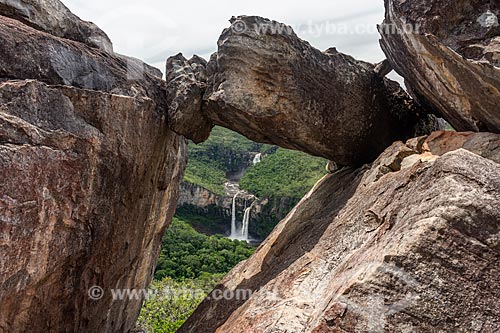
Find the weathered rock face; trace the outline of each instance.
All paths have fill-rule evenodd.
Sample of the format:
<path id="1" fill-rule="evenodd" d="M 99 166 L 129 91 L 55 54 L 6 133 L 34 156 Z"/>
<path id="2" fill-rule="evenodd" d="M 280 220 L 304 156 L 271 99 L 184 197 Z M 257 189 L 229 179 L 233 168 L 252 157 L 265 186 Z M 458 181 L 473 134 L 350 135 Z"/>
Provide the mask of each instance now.
<path id="1" fill-rule="evenodd" d="M 52 12 L 63 5 L 56 1 L 9 1 L 0 6 L 1 13 L 20 19 L 37 29 L 30 27 L 17 20 L 0 15 L 0 332 L 74 331 L 79 332 L 125 332 L 133 328 L 141 306 L 140 299 L 113 299 L 111 289 L 145 288 L 151 279 L 161 245 L 161 239 L 177 205 L 178 189 L 186 162 L 186 140 L 171 131 L 166 120 L 166 85 L 150 67 L 126 57 L 106 53 L 97 48 L 83 28 L 87 25 L 65 12 Z M 92 286 L 102 286 L 103 294 L 88 295 Z M 21 18 L 8 6 L 13 6 L 26 15 Z M 95 301 L 89 296 L 103 296 Z M 40 9 L 36 4 L 49 7 Z M 80 39 L 77 32 L 84 32 Z"/>
<path id="2" fill-rule="evenodd" d="M 155 111 L 155 104 L 149 99 L 125 97 L 61 86 L 48 86 L 36 81 L 10 81 L 0 84 L 0 163 L 1 177 L 0 212 L 1 247 L 0 270 L 0 331 L 125 331 L 132 328 L 140 309 L 141 300 L 113 301 L 110 288 L 144 288 L 149 283 L 157 258 L 162 236 L 174 212 L 185 161 L 185 142 L 168 129 L 165 122 Z M 104 298 L 94 302 L 86 292 L 93 286 L 103 286 Z"/>
<path id="3" fill-rule="evenodd" d="M 436 133 L 427 138 L 412 139 L 405 144 L 398 142 L 386 150 L 372 166 L 356 170 L 348 169 L 326 176 L 278 226 L 250 259 L 236 267 L 223 281 L 219 288 L 226 295 L 241 295 L 230 299 L 221 299 L 221 293 L 214 293 L 212 300 L 207 298 L 179 332 L 188 332 L 224 332 L 359 332 L 374 331 L 395 332 L 415 331 L 430 332 L 495 332 L 499 330 L 500 290 L 496 278 L 500 272 L 500 165 L 490 159 L 498 160 L 500 135 L 488 134 Z M 252 297 L 245 299 L 238 290 L 252 290 Z M 387 171 L 379 177 L 372 177 L 385 167 Z M 459 147 L 482 153 L 486 158 Z"/>
<path id="4" fill-rule="evenodd" d="M 385 20 L 379 29 L 382 36 L 381 45 L 391 64 L 396 71 L 405 78 L 406 84 L 413 96 L 423 104 L 428 105 L 441 113 L 458 131 L 486 131 L 500 133 L 500 55 L 500 27 L 497 20 L 500 15 L 500 5 L 499 1 L 463 0 L 454 1 L 444 0 L 407 0 L 403 1 L 385 0 L 386 14 Z"/>
<path id="5" fill-rule="evenodd" d="M 6 17 L 0 16 L 0 77 L 4 79 L 35 79 L 50 84 L 59 84 L 129 96 L 146 96 L 154 100 L 158 108 L 158 112 L 164 113 L 167 104 L 166 99 L 166 85 L 164 81 L 157 77 L 147 65 L 119 55 L 111 55 L 81 43 L 57 37 L 34 29 L 18 21 Z"/>
<path id="6" fill-rule="evenodd" d="M 356 60 L 333 49 L 321 52 L 298 38 L 290 27 L 258 17 L 244 17 L 233 18 L 231 28 L 225 30 L 219 40 L 217 54 L 213 55 L 204 74 L 193 74 L 193 61 L 187 61 L 179 55 L 170 59 L 167 68 L 167 77 L 172 77 L 171 86 L 177 90 L 179 103 L 174 105 L 173 114 L 180 114 L 190 119 L 193 126 L 200 128 L 200 139 L 206 137 L 209 122 L 206 115 L 216 124 L 232 129 L 257 142 L 274 144 L 328 158 L 342 165 L 358 165 L 367 161 L 371 161 L 393 141 L 414 136 L 419 131 L 427 134 L 436 128 L 432 118 L 416 105 L 396 83 L 383 78 L 376 73 L 374 65 Z M 199 104 L 199 92 L 206 90 L 201 111 L 194 110 Z M 183 126 L 190 126 L 182 121 Z"/>
<path id="7" fill-rule="evenodd" d="M 100 49 L 109 53 L 113 53 L 113 47 L 111 42 L 107 35 L 93 23 L 87 22 L 81 20 L 59 1 L 55 0 L 0 0 L 0 13 L 4 16 L 10 17 L 22 22 L 34 28 L 48 33 L 52 35 L 80 42 Z"/>
<path id="8" fill-rule="evenodd" d="M 204 141 L 208 138 L 213 127 L 212 121 L 203 113 L 202 106 L 202 97 L 206 88 L 206 68 L 207 62 L 202 58 L 195 56 L 189 60 L 185 59 L 182 53 L 168 59 L 166 67 L 166 79 L 168 83 L 167 89 L 168 95 L 168 116 L 170 125 L 176 132 L 189 138 L 196 143 L 200 143 Z"/>

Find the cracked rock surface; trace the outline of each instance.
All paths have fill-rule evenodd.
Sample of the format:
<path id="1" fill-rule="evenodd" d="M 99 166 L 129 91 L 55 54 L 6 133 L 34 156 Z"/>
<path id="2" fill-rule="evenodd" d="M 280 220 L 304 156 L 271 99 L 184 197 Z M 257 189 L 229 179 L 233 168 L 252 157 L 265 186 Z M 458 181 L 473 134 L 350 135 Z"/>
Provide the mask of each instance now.
<path id="1" fill-rule="evenodd" d="M 166 117 L 167 96 L 166 84 L 156 70 L 137 60 L 112 53 L 107 37 L 97 28 L 71 14 L 59 1 L 0 1 L 0 23 L 0 332 L 126 332 L 134 327 L 142 302 L 138 299 L 113 300 L 111 289 L 146 288 L 151 280 L 164 233 L 171 220 L 177 203 L 179 183 L 182 179 L 186 161 L 186 140 L 169 129 Z M 94 300 L 88 294 L 94 285 L 103 288 L 102 298 Z"/>
<path id="2" fill-rule="evenodd" d="M 500 5 L 499 1 L 467 0 L 385 0 L 386 13 L 384 22 L 379 28 L 382 36 L 381 45 L 393 68 L 403 77 L 411 95 L 417 99 L 420 103 L 436 110 L 459 131 L 482 131 L 500 133 L 500 27 L 497 20 L 500 15 Z"/>

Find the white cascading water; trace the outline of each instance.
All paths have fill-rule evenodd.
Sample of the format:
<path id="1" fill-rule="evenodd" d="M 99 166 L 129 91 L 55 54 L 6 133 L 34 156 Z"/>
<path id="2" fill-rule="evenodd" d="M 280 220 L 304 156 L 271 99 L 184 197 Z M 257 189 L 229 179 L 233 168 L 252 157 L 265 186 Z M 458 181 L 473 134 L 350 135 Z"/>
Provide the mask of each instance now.
<path id="1" fill-rule="evenodd" d="M 236 216 L 236 199 L 240 192 L 237 192 L 234 196 L 232 202 L 232 208 L 231 227 L 231 233 L 230 238 L 233 239 L 237 239 L 237 235 Z"/>
<path id="2" fill-rule="evenodd" d="M 236 217 L 236 200 L 241 191 L 237 193 L 233 198 L 232 205 L 231 228 L 231 232 L 230 239 L 236 240 L 240 240 L 249 242 L 249 231 L 250 213 L 255 203 L 255 200 L 250 207 L 244 209 L 244 213 L 243 220 L 240 228 L 238 228 Z"/>
<path id="3" fill-rule="evenodd" d="M 245 191 L 238 191 L 233 197 L 232 201 L 231 224 L 231 230 L 230 239 L 237 240 L 241 240 L 249 242 L 249 230 L 250 214 L 251 210 L 256 202 L 255 200 L 248 208 L 245 208 L 244 213 L 243 220 L 240 228 L 238 228 L 236 217 L 236 200 L 239 194 Z M 254 157 L 252 161 L 253 165 L 260 163 L 262 159 L 262 153 L 257 153 Z"/>
<path id="4" fill-rule="evenodd" d="M 255 202 L 253 202 L 250 207 L 246 208 L 244 214 L 242 225 L 241 235 L 241 239 L 247 241 L 248 243 L 249 239 L 249 228 L 250 214 L 251 210 L 253 207 Z"/>
<path id="5" fill-rule="evenodd" d="M 253 162 L 253 165 L 255 165 L 261 162 L 262 156 L 262 155 L 263 154 L 260 153 L 256 154 L 252 162 Z"/>

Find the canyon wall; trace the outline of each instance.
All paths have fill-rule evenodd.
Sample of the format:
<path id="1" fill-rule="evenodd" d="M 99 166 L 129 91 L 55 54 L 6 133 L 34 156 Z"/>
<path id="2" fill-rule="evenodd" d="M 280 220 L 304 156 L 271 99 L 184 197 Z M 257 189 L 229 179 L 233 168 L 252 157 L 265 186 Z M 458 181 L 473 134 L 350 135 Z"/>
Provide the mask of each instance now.
<path id="1" fill-rule="evenodd" d="M 216 234 L 229 235 L 231 230 L 232 202 L 234 194 L 220 195 L 214 193 L 198 185 L 186 182 L 182 182 L 179 189 L 178 213 L 188 219 L 193 215 L 202 216 L 211 221 L 210 225 L 205 225 L 192 221 L 192 224 L 197 231 L 209 234 Z M 238 223 L 242 221 L 245 208 L 249 207 L 253 203 L 253 207 L 250 212 L 250 219 L 249 230 L 250 238 L 256 241 L 262 241 L 270 232 L 277 222 L 284 218 L 293 207 L 295 203 L 294 199 L 286 197 L 259 198 L 247 193 L 242 193 L 236 199 L 236 216 Z"/>

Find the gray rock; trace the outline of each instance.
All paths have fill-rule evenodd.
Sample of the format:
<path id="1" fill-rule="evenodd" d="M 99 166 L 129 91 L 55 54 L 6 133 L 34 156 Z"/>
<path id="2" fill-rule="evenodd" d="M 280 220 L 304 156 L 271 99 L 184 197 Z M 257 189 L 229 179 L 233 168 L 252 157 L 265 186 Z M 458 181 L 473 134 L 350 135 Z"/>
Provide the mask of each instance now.
<path id="1" fill-rule="evenodd" d="M 34 28 L 56 36 L 80 42 L 100 49 L 108 53 L 113 53 L 113 47 L 111 42 L 107 35 L 93 23 L 84 21 L 69 11 L 69 9 L 61 2 L 57 0 L 0 0 L 0 15 L 6 16 L 20 21 Z"/>
<path id="2" fill-rule="evenodd" d="M 9 79 L 35 79 L 53 85 L 58 84 L 128 96 L 142 96 L 151 98 L 156 104 L 159 113 L 164 114 L 167 107 L 166 94 L 166 84 L 155 71 L 140 61 L 131 58 L 118 55 L 114 56 L 80 43 L 60 38 L 34 29 L 18 21 L 0 15 L 0 78 Z"/>
<path id="3" fill-rule="evenodd" d="M 458 131 L 483 131 L 500 133 L 500 91 L 500 28 L 497 22 L 500 11 L 500 3 L 496 1 L 468 0 L 425 0 L 405 1 L 385 0 L 386 14 L 384 22 L 379 29 L 382 36 L 381 45 L 393 68 L 404 78 L 411 95 L 423 104 L 435 109 Z"/>

